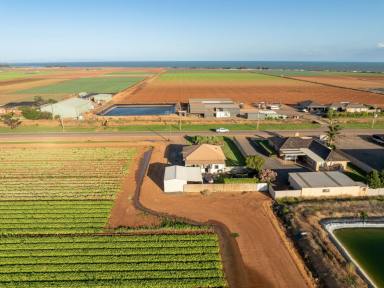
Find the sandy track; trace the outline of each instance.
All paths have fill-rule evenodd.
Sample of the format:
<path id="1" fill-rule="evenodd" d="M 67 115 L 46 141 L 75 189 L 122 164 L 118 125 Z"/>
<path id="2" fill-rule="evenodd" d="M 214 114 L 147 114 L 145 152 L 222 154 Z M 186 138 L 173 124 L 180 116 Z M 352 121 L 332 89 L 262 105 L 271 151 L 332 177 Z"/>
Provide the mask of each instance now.
<path id="1" fill-rule="evenodd" d="M 269 197 L 260 193 L 232 194 L 212 194 L 208 196 L 198 195 L 171 195 L 163 193 L 160 187 L 165 159 L 163 155 L 164 147 L 156 145 L 151 161 L 147 177 L 145 177 L 140 198 L 142 204 L 148 208 L 157 211 L 201 222 L 216 221 L 223 223 L 233 232 L 239 233 L 240 237 L 236 238 L 246 269 L 248 284 L 241 284 L 236 287 L 308 287 L 309 281 L 294 260 L 291 255 L 271 219 L 270 207 L 271 201 Z"/>

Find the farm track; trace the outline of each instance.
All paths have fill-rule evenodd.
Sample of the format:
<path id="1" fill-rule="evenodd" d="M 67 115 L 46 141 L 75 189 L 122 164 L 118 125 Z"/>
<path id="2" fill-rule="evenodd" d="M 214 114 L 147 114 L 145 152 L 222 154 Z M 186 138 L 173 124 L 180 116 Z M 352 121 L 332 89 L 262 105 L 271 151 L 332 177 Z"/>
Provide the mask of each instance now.
<path id="1" fill-rule="evenodd" d="M 163 164 L 163 149 L 155 146 L 151 160 L 147 155 L 143 161 L 150 161 L 149 169 L 138 197 L 139 205 L 149 213 L 165 217 L 173 217 L 195 224 L 213 225 L 221 231 L 215 231 L 220 235 L 222 256 L 227 279 L 231 287 L 312 287 L 312 281 L 302 269 L 297 268 L 303 263 L 295 263 L 296 259 L 292 258 L 275 227 L 270 222 L 269 215 L 265 208 L 266 202 L 270 202 L 269 198 L 261 194 L 253 194 L 247 193 L 243 195 L 235 194 L 213 194 L 208 196 L 196 195 L 169 195 L 161 192 L 159 188 Z M 240 236 L 235 239 L 230 232 L 237 232 Z"/>

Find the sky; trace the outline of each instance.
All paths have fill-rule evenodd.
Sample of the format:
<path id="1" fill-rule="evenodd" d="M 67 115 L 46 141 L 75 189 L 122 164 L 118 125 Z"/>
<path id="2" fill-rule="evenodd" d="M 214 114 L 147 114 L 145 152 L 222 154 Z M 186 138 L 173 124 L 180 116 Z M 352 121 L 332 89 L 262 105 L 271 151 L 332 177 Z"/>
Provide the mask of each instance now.
<path id="1" fill-rule="evenodd" d="M 272 61 L 375 61 L 384 62 L 384 0 L 251 0 L 91 0 L 67 0 L 63 1 L 41 0 L 0 0 L 0 62 L 6 63 L 23 62 L 91 61 L 226 61 Z"/>

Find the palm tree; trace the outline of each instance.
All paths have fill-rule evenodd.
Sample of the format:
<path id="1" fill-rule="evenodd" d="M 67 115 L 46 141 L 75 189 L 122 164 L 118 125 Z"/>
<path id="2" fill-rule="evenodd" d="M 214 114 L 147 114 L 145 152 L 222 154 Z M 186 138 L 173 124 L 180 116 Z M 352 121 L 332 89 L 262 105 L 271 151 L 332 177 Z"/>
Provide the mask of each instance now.
<path id="1" fill-rule="evenodd" d="M 335 143 L 337 138 L 341 133 L 342 128 L 334 119 L 334 113 L 329 113 L 328 116 L 330 123 L 328 127 L 328 131 L 326 132 L 327 138 L 327 144 L 331 149 L 335 149 Z"/>

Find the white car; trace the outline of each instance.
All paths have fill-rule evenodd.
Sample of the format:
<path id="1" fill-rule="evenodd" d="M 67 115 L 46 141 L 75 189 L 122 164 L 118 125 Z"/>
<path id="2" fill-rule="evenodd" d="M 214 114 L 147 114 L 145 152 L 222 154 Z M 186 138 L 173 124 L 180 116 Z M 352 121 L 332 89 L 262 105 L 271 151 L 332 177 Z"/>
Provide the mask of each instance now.
<path id="1" fill-rule="evenodd" d="M 218 133 L 225 133 L 229 132 L 229 129 L 225 128 L 217 128 L 216 131 Z"/>

